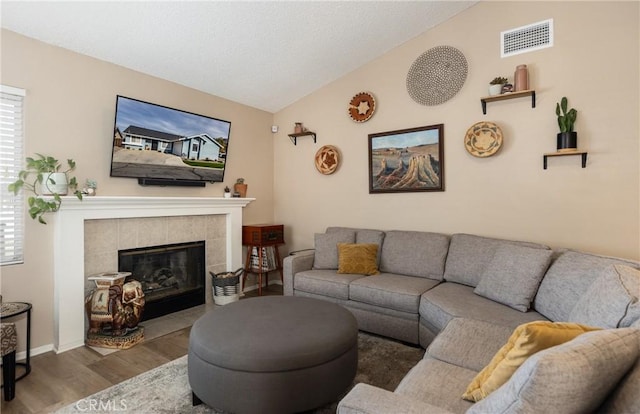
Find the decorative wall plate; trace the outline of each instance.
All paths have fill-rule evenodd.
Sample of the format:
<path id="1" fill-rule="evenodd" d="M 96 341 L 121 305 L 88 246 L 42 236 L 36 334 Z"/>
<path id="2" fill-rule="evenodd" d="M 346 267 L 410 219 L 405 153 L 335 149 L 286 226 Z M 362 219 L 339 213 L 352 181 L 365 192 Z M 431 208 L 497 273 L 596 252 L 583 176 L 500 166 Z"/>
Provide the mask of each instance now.
<path id="1" fill-rule="evenodd" d="M 466 150 L 473 156 L 482 158 L 491 156 L 498 152 L 502 145 L 503 141 L 502 131 L 495 123 L 483 121 L 475 124 L 467 130 L 464 140 Z"/>
<path id="2" fill-rule="evenodd" d="M 339 165 L 340 157 L 338 149 L 334 146 L 330 145 L 325 145 L 318 150 L 315 156 L 315 165 L 317 170 L 321 173 L 325 175 L 329 175 L 335 172 Z"/>
<path id="3" fill-rule="evenodd" d="M 466 58 L 458 49 L 448 46 L 439 46 L 428 50 L 416 59 L 409 70 L 406 81 L 408 93 L 414 101 L 420 104 L 432 106 L 442 104 L 455 96 L 462 87 L 466 79 L 468 68 Z"/>
<path id="4" fill-rule="evenodd" d="M 370 119 L 373 115 L 375 110 L 376 105 L 375 100 L 372 94 L 367 92 L 360 92 L 353 97 L 349 103 L 348 113 L 351 118 L 356 122 L 365 122 Z"/>

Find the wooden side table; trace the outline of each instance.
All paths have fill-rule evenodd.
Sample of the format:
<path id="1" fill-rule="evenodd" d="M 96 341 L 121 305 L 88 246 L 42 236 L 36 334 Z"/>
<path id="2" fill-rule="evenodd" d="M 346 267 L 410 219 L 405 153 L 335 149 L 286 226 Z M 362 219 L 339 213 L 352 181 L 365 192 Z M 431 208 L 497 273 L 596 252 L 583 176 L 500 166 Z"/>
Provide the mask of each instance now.
<path id="1" fill-rule="evenodd" d="M 16 378 L 17 381 L 27 376 L 31 372 L 30 357 L 30 348 L 31 326 L 31 312 L 32 306 L 30 303 L 22 302 L 3 302 L 0 308 L 0 320 L 6 320 L 4 319 L 15 317 L 25 313 L 27 314 L 26 323 L 26 357 L 24 362 L 16 362 L 16 366 L 25 366 L 25 372 Z"/>
<path id="2" fill-rule="evenodd" d="M 247 247 L 247 253 L 243 276 L 243 292 L 248 273 L 253 273 L 258 275 L 258 293 L 261 297 L 262 292 L 263 274 L 265 277 L 265 288 L 268 287 L 268 272 L 279 270 L 281 281 L 283 281 L 283 276 L 282 263 L 279 252 L 278 246 L 284 244 L 284 238 L 283 225 L 267 224 L 259 224 L 257 225 L 249 225 L 243 226 L 242 237 L 242 244 Z M 257 251 L 257 261 L 252 260 L 252 253 L 255 247 Z M 271 257 L 269 258 L 271 251 L 273 254 L 273 262 L 269 264 Z M 267 258 L 263 255 L 267 251 Z"/>

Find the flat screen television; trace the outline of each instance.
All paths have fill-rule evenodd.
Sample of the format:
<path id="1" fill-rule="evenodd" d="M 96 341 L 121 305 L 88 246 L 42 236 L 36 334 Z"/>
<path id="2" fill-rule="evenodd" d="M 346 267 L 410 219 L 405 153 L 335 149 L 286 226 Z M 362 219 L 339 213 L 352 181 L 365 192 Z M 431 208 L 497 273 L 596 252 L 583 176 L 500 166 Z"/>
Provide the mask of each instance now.
<path id="1" fill-rule="evenodd" d="M 116 99 L 116 106 L 111 169 L 110 176 L 137 178 L 141 185 L 170 185 L 205 186 L 206 182 L 223 182 L 229 146 L 230 122 L 214 118 L 118 95 Z"/>

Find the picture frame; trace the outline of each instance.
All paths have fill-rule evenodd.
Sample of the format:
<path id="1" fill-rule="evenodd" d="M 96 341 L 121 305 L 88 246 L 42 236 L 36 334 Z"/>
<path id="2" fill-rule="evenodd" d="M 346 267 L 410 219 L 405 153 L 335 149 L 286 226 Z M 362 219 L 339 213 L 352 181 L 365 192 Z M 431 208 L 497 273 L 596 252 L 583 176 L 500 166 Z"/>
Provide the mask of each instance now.
<path id="1" fill-rule="evenodd" d="M 368 134 L 369 162 L 369 193 L 390 193 L 444 191 L 444 124 L 437 124 L 428 126 L 378 133 Z"/>

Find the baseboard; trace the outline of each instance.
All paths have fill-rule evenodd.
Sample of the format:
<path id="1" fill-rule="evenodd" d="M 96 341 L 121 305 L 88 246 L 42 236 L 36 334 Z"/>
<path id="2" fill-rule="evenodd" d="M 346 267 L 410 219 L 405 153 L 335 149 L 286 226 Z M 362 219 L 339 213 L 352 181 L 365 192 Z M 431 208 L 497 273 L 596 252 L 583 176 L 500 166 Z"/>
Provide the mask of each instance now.
<path id="1" fill-rule="evenodd" d="M 32 348 L 30 351 L 30 357 L 32 357 L 48 352 L 55 350 L 53 344 L 48 344 L 36 348 Z M 26 359 L 26 351 L 21 351 L 16 353 L 16 359 L 17 361 L 21 361 Z"/>

